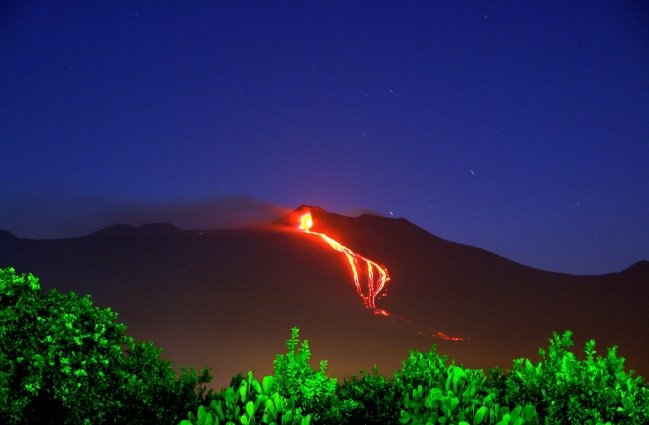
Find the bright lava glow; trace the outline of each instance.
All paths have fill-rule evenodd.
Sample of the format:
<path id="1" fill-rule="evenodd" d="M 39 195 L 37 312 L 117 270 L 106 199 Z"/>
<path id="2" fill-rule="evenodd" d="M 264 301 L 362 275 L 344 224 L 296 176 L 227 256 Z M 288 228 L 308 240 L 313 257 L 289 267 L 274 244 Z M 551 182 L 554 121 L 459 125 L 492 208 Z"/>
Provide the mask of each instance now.
<path id="1" fill-rule="evenodd" d="M 376 299 L 384 288 L 390 279 L 389 275 L 386 268 L 371 260 L 356 253 L 342 244 L 323 233 L 315 232 L 311 230 L 314 224 L 313 218 L 311 212 L 307 212 L 300 217 L 298 228 L 305 233 L 317 236 L 326 242 L 330 247 L 346 256 L 352 272 L 354 284 L 357 292 L 361 298 L 365 307 L 371 309 L 378 316 L 387 317 L 400 321 L 409 325 L 413 325 L 413 322 L 405 318 L 392 315 L 389 311 L 376 307 Z M 441 331 L 430 329 L 425 333 L 433 337 L 448 341 L 463 341 L 466 339 L 461 337 L 451 336 Z M 420 329 L 417 333 L 424 334 Z"/>
<path id="2" fill-rule="evenodd" d="M 313 218 L 310 212 L 303 214 L 300 220 L 300 229 L 309 234 L 317 235 L 325 241 L 331 248 L 345 255 L 350 265 L 356 290 L 363 302 L 364 306 L 373 310 L 375 314 L 389 317 L 390 313 L 385 310 L 377 308 L 375 300 L 379 293 L 383 290 L 390 278 L 386 268 L 354 252 L 337 241 L 322 233 L 310 231 L 313 225 Z M 361 282 L 361 274 L 359 270 L 365 271 L 364 286 Z"/>

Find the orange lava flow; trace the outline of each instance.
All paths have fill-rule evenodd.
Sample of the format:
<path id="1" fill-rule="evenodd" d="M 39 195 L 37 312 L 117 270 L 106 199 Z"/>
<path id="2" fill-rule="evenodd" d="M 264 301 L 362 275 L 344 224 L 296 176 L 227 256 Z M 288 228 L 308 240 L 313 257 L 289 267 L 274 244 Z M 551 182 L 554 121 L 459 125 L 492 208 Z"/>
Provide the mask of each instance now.
<path id="1" fill-rule="evenodd" d="M 323 233 L 315 232 L 311 230 L 314 224 L 313 218 L 311 212 L 307 212 L 300 217 L 298 228 L 305 233 L 317 236 L 323 240 L 332 248 L 336 251 L 344 254 L 350 266 L 356 291 L 361 298 L 365 307 L 371 309 L 375 315 L 390 318 L 403 324 L 410 326 L 416 326 L 412 321 L 397 315 L 396 316 L 387 311 L 376 306 L 376 298 L 390 281 L 390 277 L 385 267 L 355 252 Z M 441 331 L 433 329 L 429 329 L 426 331 L 420 330 L 416 333 L 423 335 L 425 334 L 433 337 L 448 341 L 463 341 L 467 340 L 466 338 L 451 336 Z"/>
<path id="2" fill-rule="evenodd" d="M 386 285 L 390 278 L 386 268 L 373 261 L 366 258 L 354 252 L 337 241 L 322 233 L 311 231 L 313 224 L 313 216 L 308 212 L 301 217 L 299 228 L 309 234 L 316 235 L 323 239 L 331 248 L 345 255 L 349 263 L 353 276 L 354 283 L 357 293 L 361 298 L 365 307 L 372 309 L 376 315 L 389 317 L 390 313 L 376 306 L 376 298 Z M 365 286 L 361 282 L 359 270 L 365 269 Z"/>
<path id="3" fill-rule="evenodd" d="M 463 341 L 466 339 L 465 338 L 453 336 L 450 336 L 445 333 L 441 331 L 437 331 L 435 335 L 434 336 L 447 341 Z"/>

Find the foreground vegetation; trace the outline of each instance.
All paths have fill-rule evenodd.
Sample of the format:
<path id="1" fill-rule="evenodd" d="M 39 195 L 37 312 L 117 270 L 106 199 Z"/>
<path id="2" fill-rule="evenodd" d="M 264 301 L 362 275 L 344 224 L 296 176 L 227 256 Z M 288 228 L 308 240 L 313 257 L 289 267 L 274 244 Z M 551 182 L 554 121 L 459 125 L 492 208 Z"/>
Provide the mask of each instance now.
<path id="1" fill-rule="evenodd" d="M 486 372 L 464 368 L 437 352 L 434 346 L 426 353 L 412 351 L 392 377 L 384 377 L 375 369 L 339 382 L 327 375 L 327 362 L 322 361 L 317 369 L 311 368 L 309 341 L 300 340 L 299 329 L 293 328 L 287 343 L 287 352 L 276 356 L 273 375 L 257 380 L 251 372 L 233 377 L 229 387 L 217 392 L 205 389 L 211 378 L 208 370 L 182 370 L 179 377 L 153 344 L 136 342 L 125 334 L 125 326 L 116 321 L 117 313 L 93 306 L 91 298 L 51 291 L 44 294 L 36 277 L 16 274 L 12 268 L 0 269 L 0 424 L 166 424 L 173 425 L 244 424 L 517 424 L 649 424 L 649 388 L 642 378 L 624 371 L 624 361 L 612 347 L 604 358 L 596 354 L 594 341 L 587 342 L 582 360 L 571 352 L 572 335 L 569 331 L 551 336 L 548 350 L 540 350 L 540 362 L 534 363 L 527 359 L 514 360 L 512 370 L 491 369 Z"/>

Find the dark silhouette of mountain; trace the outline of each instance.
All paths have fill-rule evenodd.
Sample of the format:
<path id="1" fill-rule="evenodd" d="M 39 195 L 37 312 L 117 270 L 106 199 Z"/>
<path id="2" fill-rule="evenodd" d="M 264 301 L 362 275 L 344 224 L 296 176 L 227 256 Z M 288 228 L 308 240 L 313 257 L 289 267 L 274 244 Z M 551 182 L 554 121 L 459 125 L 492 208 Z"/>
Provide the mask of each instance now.
<path id="1" fill-rule="evenodd" d="M 0 230 L 0 241 L 3 240 L 15 239 L 17 237 L 11 233 L 11 232 L 3 230 Z"/>
<path id="2" fill-rule="evenodd" d="M 383 374 L 390 375 L 407 356 L 408 349 L 427 350 L 433 342 L 444 353 L 469 367 L 511 366 L 511 359 L 523 356 L 535 359 L 538 348 L 546 345 L 552 331 L 574 330 L 578 353 L 587 339 L 596 338 L 600 355 L 608 346 L 619 345 L 619 354 L 627 359 L 627 366 L 649 377 L 649 262 L 643 260 L 620 272 L 594 276 L 579 276 L 544 271 L 524 266 L 482 249 L 440 239 L 404 219 L 365 215 L 353 218 L 327 212 L 321 208 L 304 206 L 269 225 L 233 230 L 193 231 L 159 223 L 138 227 L 115 225 L 85 237 L 51 240 L 27 240 L 0 231 L 0 266 L 13 265 L 18 271 L 38 274 L 44 287 L 92 295 L 96 305 L 113 307 L 134 337 L 154 341 L 177 366 L 212 366 L 216 386 L 225 385 L 236 372 L 254 368 L 257 374 L 271 373 L 274 355 L 283 351 L 291 326 L 301 327 L 303 337 L 311 341 L 314 363 L 327 358 L 332 374 L 344 377 L 377 364 Z M 377 317 L 364 307 L 353 286 L 346 258 L 320 239 L 297 230 L 298 217 L 308 209 L 314 217 L 314 231 L 325 233 L 364 256 L 388 267 L 392 279 L 377 304 L 394 315 L 390 318 Z M 469 339 L 460 343 L 431 337 L 433 330 Z"/>
<path id="3" fill-rule="evenodd" d="M 109 226 L 97 232 L 92 233 L 89 237 L 103 238 L 126 237 L 140 235 L 168 235 L 168 234 L 181 232 L 182 230 L 170 223 L 151 223 L 138 226 L 133 226 L 125 224 L 121 224 Z"/>

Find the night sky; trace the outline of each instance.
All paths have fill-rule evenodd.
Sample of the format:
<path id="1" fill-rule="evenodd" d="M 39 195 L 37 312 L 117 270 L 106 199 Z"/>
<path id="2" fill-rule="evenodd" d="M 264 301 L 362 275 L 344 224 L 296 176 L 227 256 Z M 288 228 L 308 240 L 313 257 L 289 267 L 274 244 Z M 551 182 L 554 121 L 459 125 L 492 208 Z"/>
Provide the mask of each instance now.
<path id="1" fill-rule="evenodd" d="M 24 237 L 82 236 L 116 221 L 176 219 L 182 227 L 229 225 L 304 203 L 349 215 L 369 210 L 385 216 L 404 217 L 440 237 L 480 247 L 524 264 L 554 271 L 591 274 L 618 271 L 649 255 L 649 3 L 619 1 L 491 2 L 289 2 L 267 1 L 188 2 L 0 2 L 0 227 Z"/>

